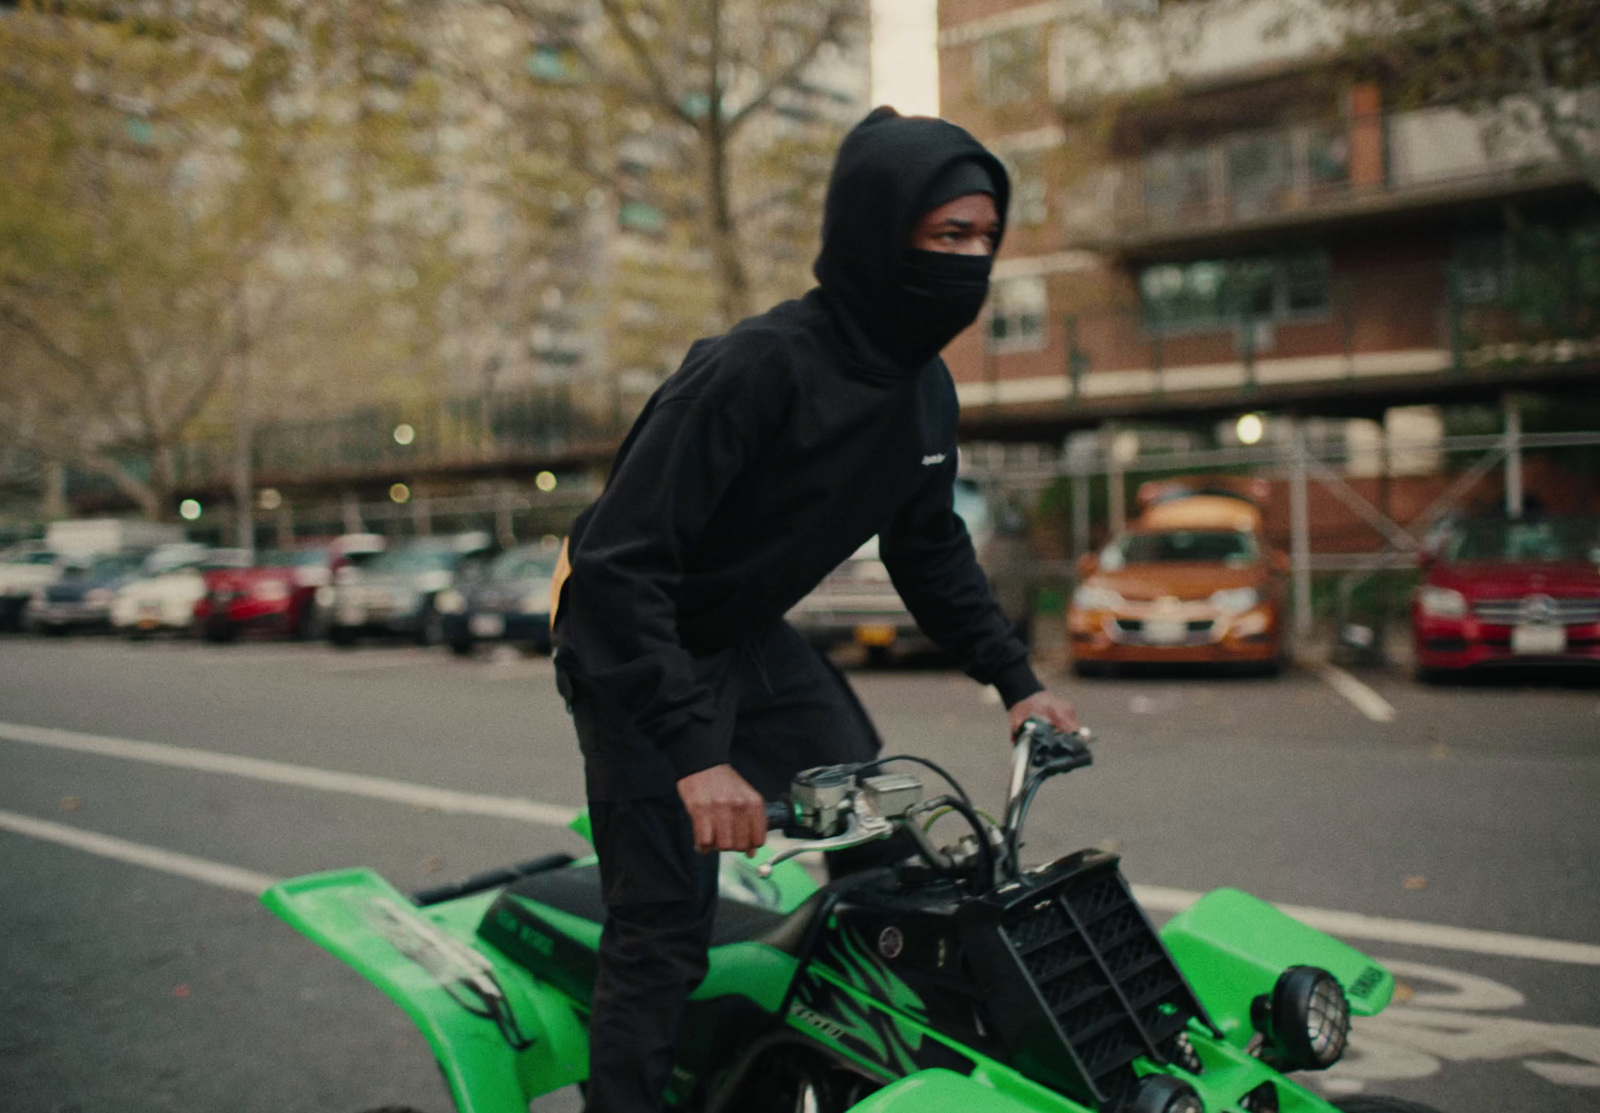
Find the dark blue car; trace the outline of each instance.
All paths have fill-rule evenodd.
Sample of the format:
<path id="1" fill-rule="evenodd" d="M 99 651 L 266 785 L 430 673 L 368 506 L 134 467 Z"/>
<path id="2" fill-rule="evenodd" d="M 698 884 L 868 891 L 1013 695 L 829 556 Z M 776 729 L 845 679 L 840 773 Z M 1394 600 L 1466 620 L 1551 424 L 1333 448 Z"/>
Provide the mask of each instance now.
<path id="1" fill-rule="evenodd" d="M 60 580 L 35 590 L 24 613 L 24 622 L 29 628 L 56 634 L 64 634 L 73 630 L 110 630 L 111 609 L 118 588 L 141 573 L 147 553 L 126 553 L 101 556 L 65 565 Z"/>
<path id="2" fill-rule="evenodd" d="M 551 650 L 549 595 L 558 552 L 543 544 L 533 544 L 507 550 L 490 563 L 481 577 L 440 594 L 434 605 L 444 621 L 444 638 L 456 653 L 469 656 L 479 643 L 511 643 L 543 652 Z"/>

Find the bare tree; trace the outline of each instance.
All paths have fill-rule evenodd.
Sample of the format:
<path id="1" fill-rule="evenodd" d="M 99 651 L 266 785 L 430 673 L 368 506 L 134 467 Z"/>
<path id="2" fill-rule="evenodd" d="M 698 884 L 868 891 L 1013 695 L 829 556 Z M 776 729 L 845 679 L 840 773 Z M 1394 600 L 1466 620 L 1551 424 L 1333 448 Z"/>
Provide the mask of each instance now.
<path id="1" fill-rule="evenodd" d="M 801 154 L 811 147 L 831 152 L 844 128 L 838 116 L 838 89 L 829 87 L 822 71 L 836 57 L 863 45 L 864 0 L 692 0 L 671 4 L 653 0 L 501 0 L 527 29 L 536 47 L 570 66 L 590 99 L 578 98 L 575 107 L 588 119 L 574 119 L 568 150 L 581 170 L 624 200 L 651 206 L 669 221 L 686 221 L 693 230 L 689 243 L 709 256 L 718 316 L 725 325 L 751 312 L 757 282 L 750 259 L 765 254 L 766 241 L 752 242 L 751 229 L 781 207 L 808 209 L 813 215 L 827 161 Z M 617 154 L 630 135 L 635 148 L 654 148 L 642 166 Z"/>

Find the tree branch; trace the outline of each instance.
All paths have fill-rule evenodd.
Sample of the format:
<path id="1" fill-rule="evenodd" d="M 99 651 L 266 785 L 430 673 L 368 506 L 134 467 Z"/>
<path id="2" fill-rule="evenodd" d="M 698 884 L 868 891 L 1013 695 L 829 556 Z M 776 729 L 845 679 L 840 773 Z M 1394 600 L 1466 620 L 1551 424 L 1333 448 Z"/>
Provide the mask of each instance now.
<path id="1" fill-rule="evenodd" d="M 778 90 L 794 85 L 814 59 L 820 48 L 840 35 L 843 23 L 854 7 L 849 0 L 837 0 L 824 17 L 821 25 L 811 39 L 789 64 L 772 77 L 760 91 L 730 118 L 727 124 L 727 132 L 731 135 L 749 117 L 766 106 Z"/>

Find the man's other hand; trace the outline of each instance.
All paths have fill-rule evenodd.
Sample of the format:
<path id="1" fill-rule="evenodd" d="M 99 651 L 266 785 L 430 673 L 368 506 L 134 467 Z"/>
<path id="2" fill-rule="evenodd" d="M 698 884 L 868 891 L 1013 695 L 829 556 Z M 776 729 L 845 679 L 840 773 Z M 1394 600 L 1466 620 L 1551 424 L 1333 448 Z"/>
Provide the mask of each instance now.
<path id="1" fill-rule="evenodd" d="M 684 777 L 677 782 L 678 791 L 692 821 L 696 850 L 701 853 L 720 851 L 740 851 L 750 855 L 766 841 L 767 823 L 764 800 L 730 764 L 721 764 Z"/>
<path id="2" fill-rule="evenodd" d="M 1068 732 L 1077 730 L 1081 725 L 1076 711 L 1071 703 L 1047 691 L 1042 690 L 1014 704 L 1009 711 L 1012 737 L 1029 718 L 1038 718 L 1063 731 Z"/>

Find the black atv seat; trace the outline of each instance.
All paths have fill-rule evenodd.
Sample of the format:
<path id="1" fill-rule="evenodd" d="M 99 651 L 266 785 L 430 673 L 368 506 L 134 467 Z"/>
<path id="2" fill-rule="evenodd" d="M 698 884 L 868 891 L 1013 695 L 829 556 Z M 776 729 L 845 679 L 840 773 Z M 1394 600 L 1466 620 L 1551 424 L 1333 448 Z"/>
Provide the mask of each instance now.
<path id="1" fill-rule="evenodd" d="M 735 899 L 721 898 L 717 903 L 711 946 L 716 947 L 735 943 L 758 942 L 797 956 L 812 918 L 820 904 L 819 896 L 815 895 L 788 914 Z M 495 905 L 500 906 L 508 897 L 531 901 L 598 924 L 603 923 L 605 915 L 598 867 L 590 864 L 549 870 L 522 878 L 507 886 Z"/>

